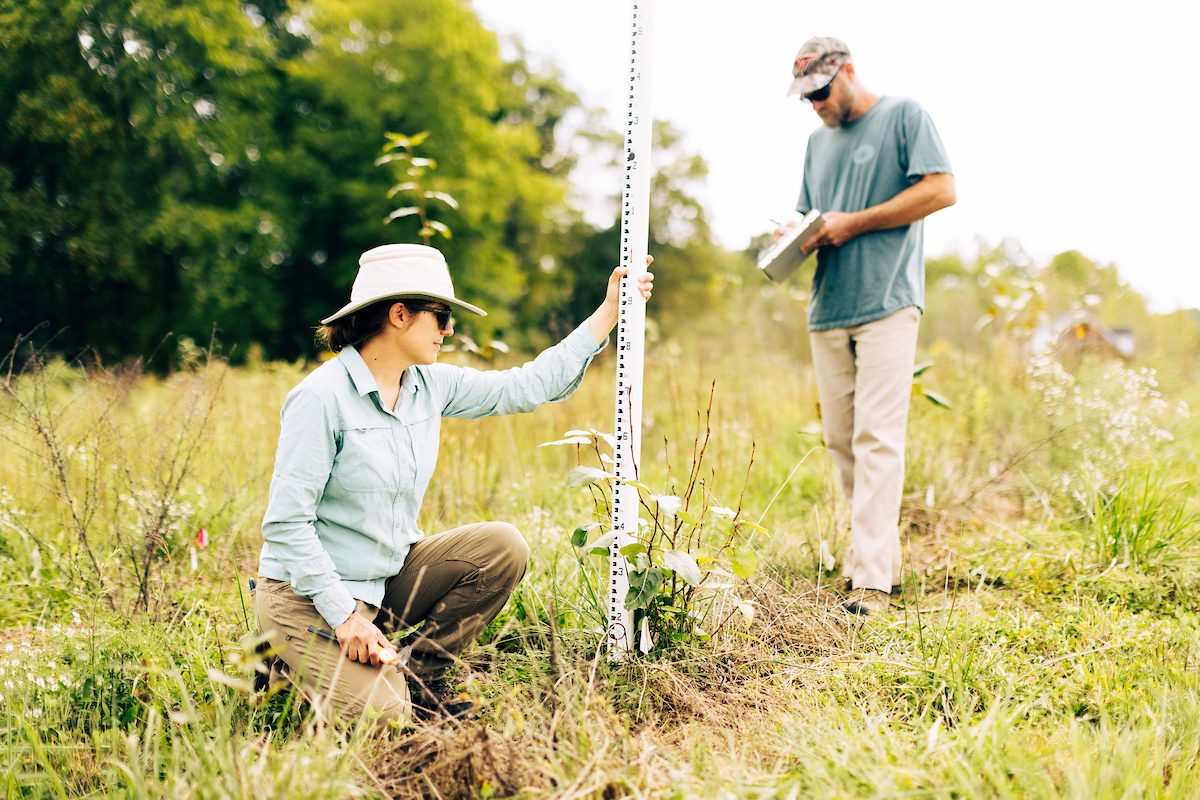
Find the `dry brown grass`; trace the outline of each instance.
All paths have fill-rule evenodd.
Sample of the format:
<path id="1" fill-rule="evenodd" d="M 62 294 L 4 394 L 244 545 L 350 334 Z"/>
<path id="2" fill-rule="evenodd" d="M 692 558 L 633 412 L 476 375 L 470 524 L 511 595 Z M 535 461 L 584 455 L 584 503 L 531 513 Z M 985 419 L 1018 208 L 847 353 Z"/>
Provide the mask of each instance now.
<path id="1" fill-rule="evenodd" d="M 480 717 L 469 722 L 426 725 L 399 736 L 378 739 L 366 761 L 380 790 L 396 798 L 443 798 L 468 796 L 586 798 L 650 796 L 667 791 L 682 767 L 678 754 L 741 731 L 748 734 L 778 710 L 782 688 L 793 691 L 819 679 L 828 666 L 852 653 L 852 623 L 837 608 L 834 593 L 815 589 L 799 591 L 765 575 L 752 588 L 757 611 L 753 623 L 732 628 L 702 650 L 677 650 L 668 658 L 635 658 L 617 666 L 606 664 L 603 654 L 569 651 L 556 679 L 548 650 L 528 654 L 544 668 L 532 681 L 515 684 L 489 668 L 495 659 L 475 658 L 467 680 L 478 693 L 490 699 Z"/>

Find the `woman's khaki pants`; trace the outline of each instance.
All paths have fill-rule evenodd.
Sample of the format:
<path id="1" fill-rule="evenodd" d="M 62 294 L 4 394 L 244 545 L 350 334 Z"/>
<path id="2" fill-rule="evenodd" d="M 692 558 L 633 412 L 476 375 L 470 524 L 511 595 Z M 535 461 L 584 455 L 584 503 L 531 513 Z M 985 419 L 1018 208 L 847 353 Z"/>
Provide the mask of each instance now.
<path id="1" fill-rule="evenodd" d="M 530 550 L 515 527 L 504 522 L 485 522 L 459 527 L 416 542 L 399 573 L 388 580 L 380 608 L 358 601 L 356 610 L 387 634 L 421 625 L 403 641 L 412 648 L 406 670 L 421 681 L 438 680 L 461 652 L 501 610 L 525 572 Z M 377 667 L 346 659 L 336 642 L 317 636 L 308 629 L 330 630 L 310 599 L 294 594 L 288 582 L 262 579 L 253 593 L 258 624 L 288 677 L 314 706 L 324 713 L 333 712 L 344 719 L 360 717 L 404 721 L 410 717 L 411 705 L 405 673 L 394 666 Z"/>

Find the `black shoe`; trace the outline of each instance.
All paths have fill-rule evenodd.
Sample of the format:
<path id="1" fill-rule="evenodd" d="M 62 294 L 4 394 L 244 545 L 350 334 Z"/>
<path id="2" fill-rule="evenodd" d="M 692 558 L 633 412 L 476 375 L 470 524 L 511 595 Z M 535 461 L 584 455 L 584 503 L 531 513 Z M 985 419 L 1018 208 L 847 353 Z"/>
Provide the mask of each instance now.
<path id="1" fill-rule="evenodd" d="M 261 694 L 265 693 L 269 690 L 270 686 L 269 676 L 270 672 L 270 664 L 265 661 L 256 666 L 253 682 L 253 690 L 254 694 Z"/>
<path id="2" fill-rule="evenodd" d="M 861 616 L 876 615 L 884 613 L 889 609 L 890 603 L 889 593 L 881 590 L 863 589 L 852 591 L 851 598 L 842 604 L 842 608 L 850 614 Z"/>
<path id="3" fill-rule="evenodd" d="M 439 718 L 448 719 L 464 719 L 473 715 L 476 705 L 465 693 L 457 691 L 449 680 L 444 678 L 419 680 L 414 677 L 410 691 L 414 714 L 419 720 L 426 721 Z"/>
<path id="4" fill-rule="evenodd" d="M 276 659 L 273 654 L 271 644 L 265 638 L 256 645 L 255 650 L 253 687 L 255 694 L 267 692 L 270 687 L 270 679 Z M 257 635 L 261 636 L 261 632 Z"/>

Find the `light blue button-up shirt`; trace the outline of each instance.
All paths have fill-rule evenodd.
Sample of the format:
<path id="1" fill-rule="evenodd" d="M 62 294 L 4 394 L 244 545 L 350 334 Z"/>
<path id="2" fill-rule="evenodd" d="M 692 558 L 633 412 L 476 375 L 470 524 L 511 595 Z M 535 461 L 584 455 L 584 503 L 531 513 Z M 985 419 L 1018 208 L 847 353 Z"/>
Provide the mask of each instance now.
<path id="1" fill-rule="evenodd" d="M 593 357 L 600 351 L 587 323 L 522 367 L 490 372 L 441 364 L 406 368 L 394 411 L 383 407 L 377 383 L 356 348 L 349 347 L 308 375 L 287 395 L 281 414 L 281 429 L 267 509 L 262 527 L 264 539 L 258 575 L 291 583 L 296 594 L 312 598 L 319 614 L 335 630 L 354 611 L 356 598 L 380 606 L 386 580 L 399 572 L 413 543 L 424 536 L 417 526 L 418 513 L 438 456 L 441 418 L 447 416 L 472 418 L 531 411 L 545 402 L 565 399 L 576 389 Z"/>

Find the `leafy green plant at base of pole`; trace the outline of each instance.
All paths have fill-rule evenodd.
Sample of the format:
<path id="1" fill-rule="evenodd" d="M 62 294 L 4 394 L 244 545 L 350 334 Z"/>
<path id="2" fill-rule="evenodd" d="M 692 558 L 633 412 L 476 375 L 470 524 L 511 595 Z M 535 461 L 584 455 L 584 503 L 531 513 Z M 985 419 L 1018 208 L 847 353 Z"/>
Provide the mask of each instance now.
<path id="1" fill-rule="evenodd" d="M 383 149 L 383 154 L 375 160 L 375 165 L 395 164 L 403 179 L 390 188 L 387 194 L 389 199 L 401 194 L 411 196 L 415 204 L 394 209 L 385 219 L 385 223 L 415 215 L 421 224 L 418 233 L 425 245 L 429 245 L 435 234 L 451 239 L 451 230 L 445 223 L 431 218 L 429 205 L 430 201 L 439 202 L 454 210 L 458 208 L 458 201 L 447 193 L 430 189 L 426 182 L 429 173 L 438 168 L 435 159 L 418 156 L 415 150 L 429 138 L 429 132 L 423 132 L 412 135 L 389 133 L 385 134 L 387 141 Z"/>
<path id="2" fill-rule="evenodd" d="M 633 542 L 620 549 L 628 564 L 628 588 L 625 605 L 639 621 L 644 615 L 652 640 L 659 645 L 672 642 L 693 643 L 709 641 L 734 615 L 752 621 L 755 606 L 738 591 L 757 570 L 758 554 L 752 547 L 754 536 L 767 530 L 742 517 L 741 500 L 736 509 L 716 505 L 700 475 L 704 454 L 712 431 L 708 426 L 696 443 L 685 489 L 679 494 L 658 494 L 640 481 L 626 481 L 636 489 L 645 515 L 639 519 Z M 563 438 L 540 446 L 574 446 L 582 456 L 583 448 L 591 448 L 602 467 L 580 464 L 568 474 L 567 486 L 587 489 L 593 494 L 593 521 L 575 528 L 569 538 L 582 566 L 590 554 L 606 560 L 618 533 L 611 529 L 612 488 L 618 477 L 606 469 L 613 460 L 600 446 L 613 447 L 612 435 L 593 430 L 571 430 Z M 711 417 L 711 398 L 706 424 Z M 668 482 L 674 487 L 675 479 L 668 477 Z"/>

